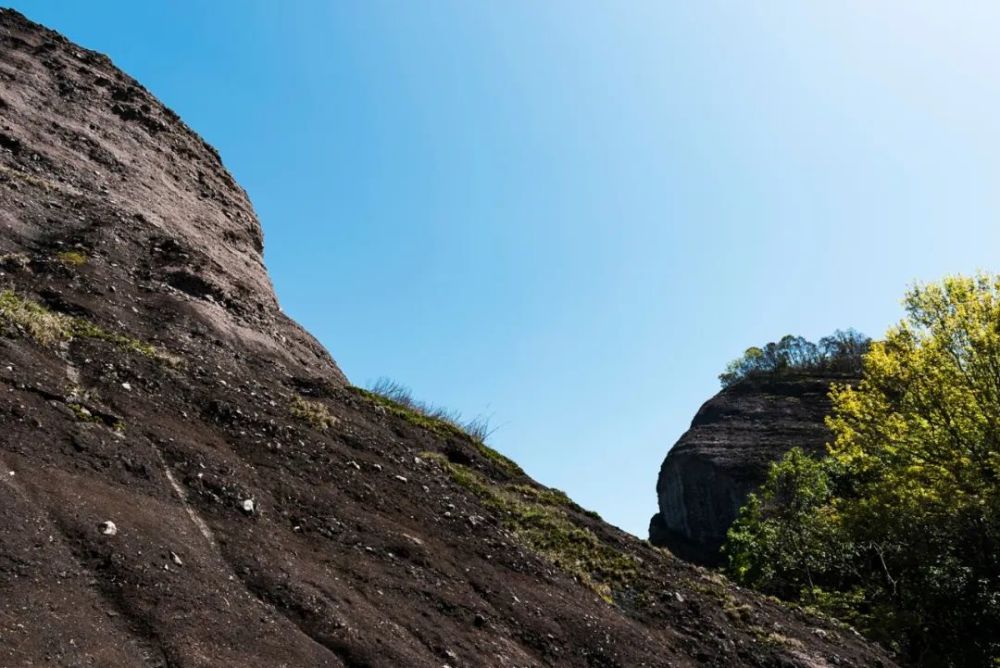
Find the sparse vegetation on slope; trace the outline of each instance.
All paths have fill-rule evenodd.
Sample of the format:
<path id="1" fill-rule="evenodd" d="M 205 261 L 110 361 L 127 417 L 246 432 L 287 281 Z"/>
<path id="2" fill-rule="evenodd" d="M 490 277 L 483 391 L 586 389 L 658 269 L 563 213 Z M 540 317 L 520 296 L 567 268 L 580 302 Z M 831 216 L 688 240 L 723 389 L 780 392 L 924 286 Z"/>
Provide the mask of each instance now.
<path id="1" fill-rule="evenodd" d="M 354 387 L 353 391 L 413 424 L 424 428 L 440 436 L 457 438 L 464 441 L 469 441 L 476 450 L 499 468 L 512 476 L 523 475 L 523 470 L 513 461 L 486 445 L 485 440 L 492 432 L 487 418 L 478 418 L 468 421 L 463 421 L 459 413 L 425 403 L 414 399 L 409 389 L 405 386 L 387 379 L 380 379 L 369 389 Z"/>
<path id="2" fill-rule="evenodd" d="M 49 346 L 76 338 L 87 338 L 107 342 L 121 349 L 139 354 L 174 367 L 180 363 L 179 358 L 164 352 L 149 343 L 121 334 L 111 332 L 88 320 L 54 312 L 37 302 L 23 297 L 11 290 L 2 290 L 0 294 L 0 325 L 4 325 L 10 331 L 18 332 L 28 336 L 40 344 Z"/>
<path id="3" fill-rule="evenodd" d="M 628 584 L 637 572 L 635 558 L 603 542 L 590 530 L 574 521 L 567 512 L 567 508 L 580 509 L 563 492 L 523 484 L 497 483 L 469 467 L 448 460 L 445 456 L 434 453 L 424 453 L 425 457 L 436 462 L 449 473 L 455 481 L 476 495 L 484 504 L 499 511 L 504 525 L 529 549 L 590 587 L 607 602 L 612 603 L 614 589 Z"/>

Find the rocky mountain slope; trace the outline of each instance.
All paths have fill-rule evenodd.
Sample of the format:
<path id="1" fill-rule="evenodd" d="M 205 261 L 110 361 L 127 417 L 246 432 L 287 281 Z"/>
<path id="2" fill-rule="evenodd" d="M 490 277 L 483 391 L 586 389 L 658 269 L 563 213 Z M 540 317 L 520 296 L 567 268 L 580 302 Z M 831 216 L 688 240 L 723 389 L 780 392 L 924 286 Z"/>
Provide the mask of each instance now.
<path id="1" fill-rule="evenodd" d="M 822 370 L 814 371 L 802 370 L 777 375 L 746 378 L 721 391 L 701 407 L 688 430 L 667 454 L 660 471 L 657 484 L 659 512 L 650 520 L 650 540 L 697 564 L 714 565 L 720 561 L 719 549 L 724 541 L 726 532 L 750 493 L 764 482 L 770 464 L 791 448 L 798 446 L 809 452 L 821 453 L 830 435 L 823 422 L 831 407 L 828 395 L 831 383 L 856 381 L 855 375 Z"/>
<path id="2" fill-rule="evenodd" d="M 6 10 L 0 13 L 0 477 L 0 665 L 117 666 L 856 666 L 893 665 L 884 652 L 837 625 L 758 597 L 605 524 L 557 491 L 536 484 L 513 463 L 449 425 L 352 387 L 323 348 L 280 312 L 261 258 L 262 231 L 246 196 L 222 166 L 217 153 L 110 61 Z"/>

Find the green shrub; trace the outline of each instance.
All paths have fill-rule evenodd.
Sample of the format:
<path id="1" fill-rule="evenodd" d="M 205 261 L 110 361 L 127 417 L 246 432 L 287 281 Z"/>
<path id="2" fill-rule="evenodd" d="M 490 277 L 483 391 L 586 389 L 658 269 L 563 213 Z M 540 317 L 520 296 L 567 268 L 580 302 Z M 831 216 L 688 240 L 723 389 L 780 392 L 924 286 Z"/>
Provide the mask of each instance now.
<path id="1" fill-rule="evenodd" d="M 766 484 L 750 500 L 730 530 L 726 547 L 731 575 L 740 582 L 815 607 L 855 625 L 871 637 L 901 651 L 905 659 L 921 666 L 978 667 L 1000 662 L 1000 276 L 954 277 L 910 290 L 905 298 L 906 318 L 866 352 L 861 383 L 833 388 L 833 414 L 826 420 L 835 437 L 826 457 L 811 459 L 795 449 L 773 465 Z"/>

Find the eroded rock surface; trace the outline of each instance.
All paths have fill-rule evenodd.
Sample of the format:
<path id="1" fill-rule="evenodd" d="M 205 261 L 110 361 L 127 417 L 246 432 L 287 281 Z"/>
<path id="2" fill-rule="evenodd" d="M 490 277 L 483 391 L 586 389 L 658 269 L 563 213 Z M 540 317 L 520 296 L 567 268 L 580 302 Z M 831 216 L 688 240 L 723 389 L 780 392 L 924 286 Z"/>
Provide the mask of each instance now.
<path id="1" fill-rule="evenodd" d="M 350 387 L 328 354 L 279 310 L 261 259 L 262 234 L 250 204 L 211 148 L 105 57 L 77 46 L 10 11 L 0 12 L 0 664 L 4 666 L 575 666 L 873 666 L 893 663 L 881 650 L 829 623 L 766 601 L 625 534 L 524 475 L 516 465 L 457 431 Z"/>
<path id="2" fill-rule="evenodd" d="M 831 406 L 828 394 L 831 383 L 855 381 L 852 375 L 804 371 L 769 377 L 747 378 L 720 392 L 701 407 L 688 430 L 668 453 L 661 468 L 657 484 L 659 512 L 650 520 L 650 540 L 695 563 L 713 565 L 720 563 L 719 551 L 728 529 L 750 493 L 764 482 L 770 464 L 796 445 L 809 452 L 822 453 L 830 435 L 823 421 Z"/>

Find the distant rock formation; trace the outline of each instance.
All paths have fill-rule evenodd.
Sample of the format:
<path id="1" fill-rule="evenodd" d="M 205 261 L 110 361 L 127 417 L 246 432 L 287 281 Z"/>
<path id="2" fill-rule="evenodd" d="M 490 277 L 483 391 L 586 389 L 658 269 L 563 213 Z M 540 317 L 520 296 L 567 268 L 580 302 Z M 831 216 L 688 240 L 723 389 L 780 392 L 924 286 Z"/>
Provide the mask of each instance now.
<path id="1" fill-rule="evenodd" d="M 831 407 L 828 393 L 832 382 L 854 382 L 858 375 L 827 370 L 799 370 L 745 378 L 722 390 L 701 407 L 688 430 L 668 453 L 662 465 L 657 484 L 659 512 L 650 521 L 650 542 L 667 548 L 684 559 L 704 565 L 717 565 L 726 533 L 749 494 L 765 480 L 770 464 L 795 445 L 814 453 L 822 452 L 830 434 L 823 422 Z"/>

